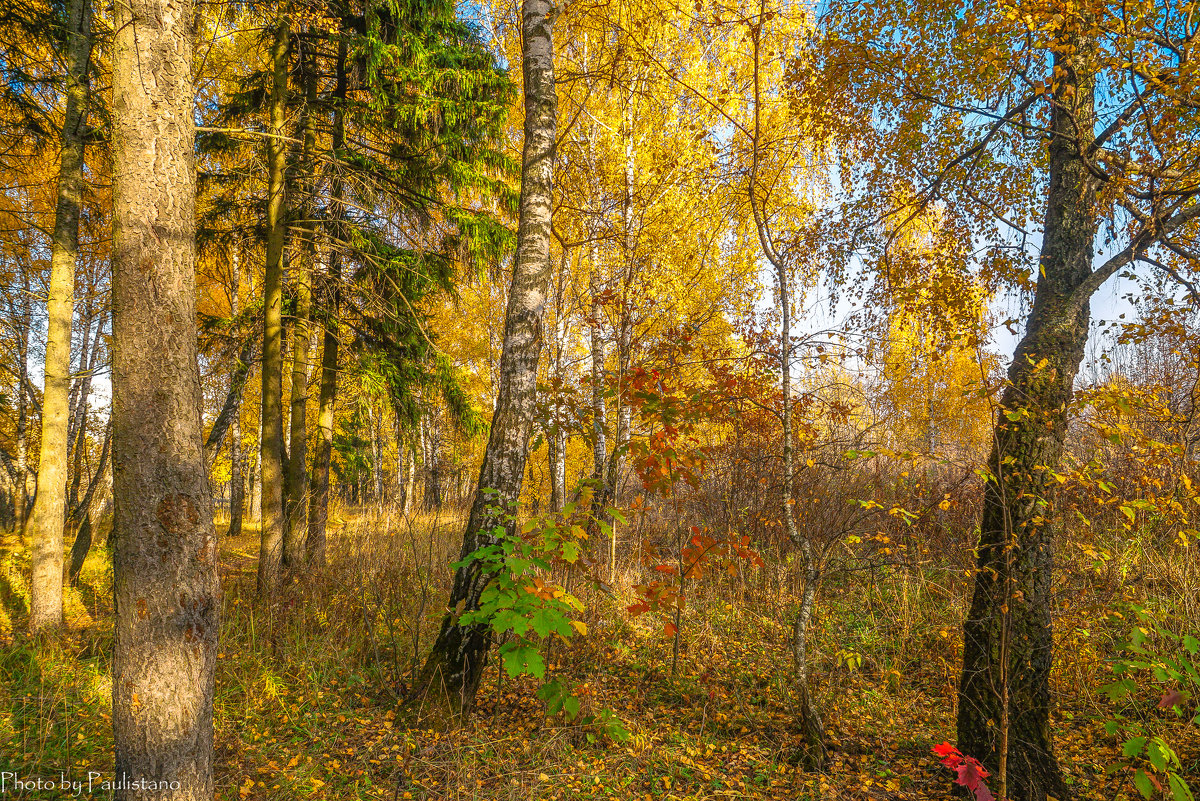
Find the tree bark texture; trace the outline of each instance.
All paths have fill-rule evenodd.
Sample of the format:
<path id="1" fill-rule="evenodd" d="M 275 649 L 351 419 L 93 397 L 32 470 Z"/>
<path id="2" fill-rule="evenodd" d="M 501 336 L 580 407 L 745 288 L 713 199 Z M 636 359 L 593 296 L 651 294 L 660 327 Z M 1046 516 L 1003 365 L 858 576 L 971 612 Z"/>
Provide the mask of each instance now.
<path id="1" fill-rule="evenodd" d="M 202 447 L 202 400 L 198 362 L 195 299 L 195 243 L 194 89 L 191 60 L 195 10 L 191 0 L 124 0 L 115 6 L 113 84 L 113 389 L 114 563 L 115 639 L 113 661 L 113 723 L 118 801 L 150 800 L 209 801 L 213 798 L 213 690 L 218 638 L 219 593 L 211 495 Z"/>
<path id="2" fill-rule="evenodd" d="M 285 171 L 287 154 L 284 134 L 287 101 L 289 32 L 287 23 L 282 21 L 276 24 L 271 49 L 273 74 L 269 113 L 272 136 L 267 139 L 268 167 L 267 241 L 265 258 L 262 381 L 261 403 L 262 433 L 260 444 L 262 511 L 260 550 L 256 589 L 261 597 L 274 593 L 280 581 L 283 561 L 284 515 L 283 501 L 284 479 L 282 382 L 283 368 L 282 333 L 283 256 L 286 230 L 285 207 Z"/>
<path id="3" fill-rule="evenodd" d="M 554 84 L 552 25 L 554 6 L 550 0 L 522 0 L 522 29 L 525 118 L 517 249 L 506 316 L 497 401 L 476 492 L 464 536 L 462 558 L 495 541 L 497 527 L 511 525 L 520 494 L 533 419 L 542 322 L 551 270 L 549 254 L 557 103 Z M 472 706 L 491 643 L 490 629 L 485 625 L 459 626 L 458 614 L 478 608 L 481 593 L 491 579 L 474 560 L 456 572 L 448 611 L 421 676 L 421 687 L 443 692 L 452 705 L 466 710 Z"/>
<path id="4" fill-rule="evenodd" d="M 1067 411 L 1088 336 L 1089 307 L 1070 302 L 1091 271 L 1098 223 L 1095 180 L 1081 154 L 1092 140 L 1095 116 L 1093 83 L 1085 68 L 1085 55 L 1056 58 L 1056 72 L 1063 77 L 1054 98 L 1049 147 L 1049 184 L 1039 279 L 1025 334 L 1016 349 L 997 418 L 984 501 L 972 603 L 964 625 L 964 659 L 959 691 L 958 747 L 995 772 L 1001 763 L 1000 742 L 1007 735 L 1006 785 L 1010 801 L 1044 801 L 1049 796 L 1068 798 L 1049 732 L 1050 697 L 1049 676 L 1052 662 L 1051 593 L 1054 486 L 1052 474 L 1061 461 L 1067 427 Z M 1000 731 L 1007 719 L 1009 732 Z"/>
<path id="5" fill-rule="evenodd" d="M 51 273 L 48 299 L 40 455 L 36 495 L 30 519 L 33 543 L 30 624 L 32 631 L 62 623 L 63 563 L 63 537 L 67 478 L 71 336 L 82 188 L 87 111 L 89 96 L 88 68 L 91 48 L 91 0 L 70 0 L 67 5 L 68 45 L 64 54 L 67 68 L 66 102 L 54 229 L 51 245 Z"/>

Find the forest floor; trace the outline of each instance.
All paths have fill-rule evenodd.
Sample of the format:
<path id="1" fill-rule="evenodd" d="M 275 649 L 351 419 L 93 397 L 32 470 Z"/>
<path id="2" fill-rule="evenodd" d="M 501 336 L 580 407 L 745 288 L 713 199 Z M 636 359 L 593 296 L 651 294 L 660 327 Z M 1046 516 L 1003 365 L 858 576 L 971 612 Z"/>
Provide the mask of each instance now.
<path id="1" fill-rule="evenodd" d="M 816 688 L 829 736 L 831 758 L 824 774 L 803 771 L 788 684 L 787 617 L 790 583 L 757 575 L 699 588 L 689 599 L 677 672 L 671 673 L 671 642 L 650 614 L 631 622 L 622 612 L 629 599 L 583 590 L 589 635 L 551 653 L 550 670 L 578 684 L 585 712 L 609 708 L 631 735 L 617 743 L 595 727 L 547 717 L 531 682 L 502 679 L 492 660 L 473 716 L 462 725 L 448 725 L 440 711 L 406 701 L 406 680 L 438 625 L 447 576 L 443 567 L 454 550 L 458 521 L 442 519 L 397 532 L 387 523 L 345 527 L 331 539 L 331 569 L 296 580 L 269 606 L 253 600 L 257 532 L 222 541 L 223 614 L 215 709 L 219 799 L 755 799 L 947 799 L 951 775 L 930 752 L 933 745 L 954 739 L 955 694 L 965 581 L 948 569 L 934 575 L 887 573 L 829 586 L 814 626 Z M 28 605 L 26 544 L 11 536 L 0 540 L 0 744 L 0 769 L 22 776 L 75 777 L 111 772 L 111 574 L 103 547 L 94 548 L 78 587 L 68 591 L 68 631 L 33 642 L 21 634 Z M 1126 771 L 1105 772 L 1119 757 L 1119 744 L 1102 730 L 1107 707 L 1098 691 L 1107 669 L 1094 596 L 1071 590 L 1055 613 L 1058 651 L 1054 737 L 1068 781 L 1081 800 L 1138 798 Z M 1192 786 L 1200 775 L 1200 737 L 1180 726 L 1173 741 Z M 63 798 L 63 792 L 32 791 L 7 798 Z M 1065 584 L 1091 580 L 1066 568 Z"/>

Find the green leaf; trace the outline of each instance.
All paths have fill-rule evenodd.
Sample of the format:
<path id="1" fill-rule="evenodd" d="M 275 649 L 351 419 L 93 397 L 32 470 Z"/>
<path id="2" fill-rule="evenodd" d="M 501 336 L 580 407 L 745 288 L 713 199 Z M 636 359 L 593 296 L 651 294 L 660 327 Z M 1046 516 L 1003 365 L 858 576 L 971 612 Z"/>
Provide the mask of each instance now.
<path id="1" fill-rule="evenodd" d="M 574 563 L 579 558 L 580 548 L 576 542 L 568 540 L 562 544 L 562 558 L 569 563 Z"/>
<path id="2" fill-rule="evenodd" d="M 1134 737 L 1125 741 L 1122 746 L 1122 755 L 1128 758 L 1134 757 L 1142 753 L 1148 739 L 1147 737 Z"/>
<path id="3" fill-rule="evenodd" d="M 526 645 L 515 645 L 509 649 L 501 653 L 502 663 L 510 678 L 523 674 L 527 674 L 539 679 L 543 678 L 545 673 L 545 666 L 543 658 L 537 648 Z"/>
<path id="4" fill-rule="evenodd" d="M 531 624 L 534 631 L 542 638 L 547 637 L 550 633 L 558 628 L 557 619 L 562 615 L 550 609 L 539 609 L 532 617 Z"/>
<path id="5" fill-rule="evenodd" d="M 576 697 L 572 695 L 566 697 L 563 702 L 563 708 L 565 711 L 569 720 L 574 720 L 578 715 L 580 708 L 580 700 Z"/>
<path id="6" fill-rule="evenodd" d="M 1195 636 L 1189 635 L 1185 635 L 1182 639 L 1182 644 L 1187 653 L 1195 655 L 1200 649 L 1200 641 Z"/>
<path id="7" fill-rule="evenodd" d="M 1144 798 L 1149 799 L 1153 798 L 1155 791 L 1154 785 L 1147 773 L 1143 769 L 1139 769 L 1135 772 L 1133 780 L 1135 785 Z"/>
<path id="8" fill-rule="evenodd" d="M 1147 756 L 1150 762 L 1157 772 L 1165 772 L 1171 755 L 1170 751 L 1160 739 L 1156 737 L 1149 742 L 1146 747 Z"/>
<path id="9" fill-rule="evenodd" d="M 1177 774 L 1173 772 L 1168 776 L 1169 785 L 1174 801 L 1195 801 L 1193 794 L 1186 782 Z"/>

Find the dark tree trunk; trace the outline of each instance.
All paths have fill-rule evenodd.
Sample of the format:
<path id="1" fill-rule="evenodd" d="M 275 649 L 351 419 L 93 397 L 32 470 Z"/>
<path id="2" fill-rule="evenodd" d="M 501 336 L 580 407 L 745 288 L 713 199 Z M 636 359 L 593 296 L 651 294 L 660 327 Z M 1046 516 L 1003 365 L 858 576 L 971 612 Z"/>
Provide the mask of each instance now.
<path id="1" fill-rule="evenodd" d="M 112 426 L 110 422 L 106 429 L 98 465 L 86 489 L 83 497 L 73 509 L 68 517 L 68 524 L 76 529 L 70 555 L 70 560 L 67 573 L 69 582 L 75 584 L 92 544 L 92 525 L 91 506 L 97 489 L 102 482 L 107 466 L 111 445 Z"/>
<path id="2" fill-rule="evenodd" d="M 106 428 L 106 434 L 99 461 L 99 465 L 73 518 L 79 520 L 71 551 L 67 577 L 72 585 L 76 584 L 84 563 L 93 543 L 92 531 L 94 527 L 93 516 L 91 509 L 95 491 L 104 479 L 111 445 L 111 424 Z"/>
<path id="3" fill-rule="evenodd" d="M 195 191 L 192 41 L 195 10 L 190 0 L 131 0 L 115 4 L 113 78 L 113 263 L 112 294 L 114 561 L 115 640 L 113 658 L 113 724 L 118 801 L 135 799 L 212 801 L 213 795 L 213 699 L 219 616 L 216 536 L 202 442 L 202 400 L 198 362 L 195 298 Z M 179 789 L 141 789 L 144 782 L 166 783 Z"/>
<path id="4" fill-rule="evenodd" d="M 1060 463 L 1067 426 L 1067 410 L 1088 335 L 1089 308 L 1077 302 L 1078 290 L 1091 273 L 1097 229 L 1096 183 L 1081 154 L 1091 142 L 1095 117 L 1093 81 L 1083 66 L 1086 56 L 1074 55 L 1055 60 L 1062 78 L 1055 96 L 1049 155 L 1049 185 L 1039 280 L 1026 332 L 1015 352 L 996 424 L 985 495 L 972 604 L 964 626 L 964 660 L 959 692 L 958 748 L 1005 778 L 1010 801 L 1045 801 L 1048 795 L 1066 799 L 1067 794 L 1049 731 L 1050 698 L 1049 677 L 1052 661 L 1051 596 L 1054 486 L 1052 473 Z"/>
<path id="5" fill-rule="evenodd" d="M 316 190 L 316 103 L 317 81 L 312 47 L 306 43 L 301 54 L 301 70 L 305 93 L 305 101 L 302 119 L 303 145 L 299 167 L 303 182 L 302 222 L 304 254 L 294 275 L 295 317 L 292 332 L 292 354 L 289 438 L 289 457 L 287 467 L 285 499 L 286 525 L 284 536 L 284 564 L 290 567 L 301 566 L 306 557 L 308 494 L 307 425 L 308 382 L 311 344 L 312 268 L 317 254 L 314 194 Z"/>
<path id="6" fill-rule="evenodd" d="M 330 187 L 331 237 L 334 241 L 330 250 L 328 274 L 323 284 L 323 309 L 324 331 L 322 349 L 317 424 L 319 438 L 315 449 L 306 548 L 310 563 L 324 566 L 326 557 L 326 533 L 330 492 L 330 471 L 332 456 L 334 415 L 336 400 L 339 339 L 338 328 L 341 296 L 342 246 L 343 231 L 341 223 L 345 215 L 343 200 L 344 186 L 336 171 Z M 347 46 L 342 42 L 339 46 L 336 68 L 336 84 L 334 94 L 337 101 L 332 136 L 332 144 L 335 155 L 341 151 L 345 143 L 344 105 L 347 92 Z"/>
<path id="7" fill-rule="evenodd" d="M 240 537 L 242 532 L 245 491 L 243 468 L 244 457 L 241 440 L 240 403 L 243 388 L 249 373 L 250 354 L 243 351 L 247 358 L 243 359 L 239 355 L 239 360 L 232 370 L 230 392 L 235 398 L 234 407 L 230 416 L 230 452 L 231 468 L 230 491 L 230 520 L 226 536 L 233 538 Z M 231 318 L 237 320 L 240 309 L 240 265 L 237 253 L 233 253 L 231 261 L 231 275 L 230 302 Z M 210 449 L 206 442 L 206 452 Z"/>
<path id="8" fill-rule="evenodd" d="M 80 357 L 80 369 L 82 373 L 76 384 L 76 392 L 68 435 L 73 450 L 71 476 L 67 499 L 67 508 L 72 509 L 77 505 L 84 472 L 84 461 L 86 454 L 89 402 L 92 385 L 92 378 L 96 370 L 101 348 L 102 331 L 106 320 L 107 310 L 101 311 L 95 323 L 94 337 L 90 335 L 95 315 L 89 303 L 87 314 L 81 322 L 84 332 L 84 345 Z"/>
<path id="9" fill-rule="evenodd" d="M 206 460 L 211 461 L 215 457 L 226 434 L 238 418 L 245 385 L 248 379 L 252 363 L 255 359 L 255 347 L 257 343 L 257 335 L 252 334 L 243 343 L 238 353 L 231 377 L 230 388 L 221 409 L 205 442 Z"/>
<path id="10" fill-rule="evenodd" d="M 461 553 L 464 559 L 493 540 L 490 533 L 499 525 L 510 525 L 520 494 L 533 417 L 543 315 L 551 269 L 549 256 L 556 114 L 551 26 L 554 7 L 550 0 L 522 0 L 523 73 L 525 97 L 524 143 L 518 237 L 499 373 L 498 396 L 475 498 L 470 512 Z M 459 612 L 477 609 L 481 593 L 491 579 L 474 560 L 456 572 L 448 613 L 421 676 L 421 688 L 443 692 L 451 704 L 463 709 L 472 707 L 491 643 L 490 629 L 486 625 L 460 626 L 457 621 Z"/>
<path id="11" fill-rule="evenodd" d="M 257 577 L 257 591 L 260 596 L 268 596 L 274 592 L 279 582 L 283 564 L 284 512 L 283 504 L 284 478 L 282 381 L 283 370 L 282 315 L 283 259 L 286 229 L 285 210 L 285 173 L 287 150 L 283 139 L 286 116 L 288 77 L 287 73 L 289 32 L 287 22 L 276 23 L 271 51 L 273 74 L 269 113 L 272 136 L 267 140 L 269 173 L 268 178 L 267 237 L 264 283 L 264 312 L 261 407 L 262 427 L 260 446 L 262 513 L 260 550 Z"/>
<path id="12" fill-rule="evenodd" d="M 241 449 L 239 420 L 235 419 L 231 428 L 230 441 L 231 474 L 230 485 L 230 520 L 226 535 L 233 538 L 241 536 L 242 532 L 245 501 L 245 481 L 242 468 L 243 455 Z"/>
<path id="13" fill-rule="evenodd" d="M 62 623 L 63 561 L 63 534 L 66 510 L 71 332 L 84 161 L 85 135 L 89 90 L 88 69 L 91 47 L 91 6 L 89 0 L 69 0 L 66 10 L 68 28 L 66 102 L 54 229 L 51 245 L 51 273 L 47 308 L 47 337 L 45 353 L 41 446 L 36 495 L 30 519 L 33 540 L 30 624 L 32 631 Z"/>

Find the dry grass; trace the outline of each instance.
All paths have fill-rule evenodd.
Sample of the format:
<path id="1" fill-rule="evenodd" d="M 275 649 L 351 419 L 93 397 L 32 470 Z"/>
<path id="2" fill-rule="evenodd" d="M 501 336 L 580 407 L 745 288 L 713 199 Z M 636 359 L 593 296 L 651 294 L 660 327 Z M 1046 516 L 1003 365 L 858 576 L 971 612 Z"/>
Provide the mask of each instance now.
<path id="1" fill-rule="evenodd" d="M 334 520 L 328 570 L 298 575 L 269 605 L 253 598 L 257 531 L 222 544 L 223 613 L 216 704 L 219 799 L 716 799 L 946 799 L 948 775 L 929 753 L 934 743 L 951 740 L 965 581 L 948 568 L 909 573 L 883 567 L 835 580 L 825 591 L 816 622 L 816 676 L 833 748 L 829 772 L 818 776 L 797 769 L 799 740 L 793 730 L 785 626 L 793 601 L 790 577 L 780 562 L 697 586 L 689 601 L 680 671 L 670 676 L 670 644 L 651 615 L 630 622 L 623 613 L 629 583 L 640 578 L 640 566 L 627 565 L 615 596 L 584 586 L 589 636 L 552 652 L 551 670 L 578 683 L 587 709 L 613 709 L 633 735 L 629 742 L 614 744 L 592 729 L 546 716 L 530 682 L 505 680 L 489 666 L 475 716 L 459 725 L 406 698 L 407 685 L 440 620 L 463 521 L 456 515 L 406 517 L 385 512 Z M 27 606 L 27 545 L 10 535 L 0 549 L 0 704 L 0 769 L 25 776 L 111 770 L 111 735 L 108 729 L 111 617 L 107 555 L 97 546 L 69 600 L 68 631 L 36 643 L 21 637 Z M 1057 746 L 1080 798 L 1122 799 L 1133 792 L 1126 775 L 1105 776 L 1117 745 L 1101 731 L 1106 705 L 1098 695 L 1113 637 L 1099 615 L 1122 595 L 1143 596 L 1163 590 L 1178 614 L 1197 609 L 1197 569 L 1165 552 L 1145 552 L 1135 561 L 1143 578 L 1106 574 L 1081 555 L 1071 555 L 1060 572 Z M 1200 776 L 1198 738 L 1179 729 L 1177 747 L 1189 777 Z M 12 798 L 61 797 L 33 792 Z"/>

